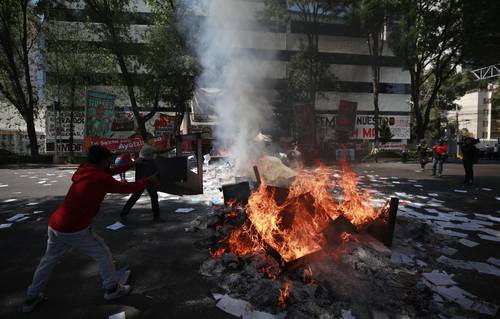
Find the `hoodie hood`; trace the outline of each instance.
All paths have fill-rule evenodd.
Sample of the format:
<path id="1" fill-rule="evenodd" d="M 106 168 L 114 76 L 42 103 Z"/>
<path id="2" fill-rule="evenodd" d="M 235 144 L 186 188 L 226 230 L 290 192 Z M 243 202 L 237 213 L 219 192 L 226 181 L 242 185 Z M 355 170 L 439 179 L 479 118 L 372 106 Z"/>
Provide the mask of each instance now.
<path id="1" fill-rule="evenodd" d="M 86 179 L 91 177 L 93 175 L 98 172 L 102 172 L 103 170 L 97 166 L 98 165 L 88 163 L 84 163 L 83 165 L 82 163 L 72 177 L 72 180 L 74 183 L 79 182 Z"/>

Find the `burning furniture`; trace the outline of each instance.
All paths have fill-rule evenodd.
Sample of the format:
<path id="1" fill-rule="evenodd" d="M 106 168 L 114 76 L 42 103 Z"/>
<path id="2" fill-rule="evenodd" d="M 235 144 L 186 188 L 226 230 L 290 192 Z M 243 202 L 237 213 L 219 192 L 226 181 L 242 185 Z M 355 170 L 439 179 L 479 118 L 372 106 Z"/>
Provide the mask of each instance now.
<path id="1" fill-rule="evenodd" d="M 395 223 L 398 203 L 398 198 L 392 198 L 381 210 L 372 207 L 369 193 L 360 193 L 357 188 L 357 175 L 343 162 L 342 173 L 338 183 L 343 192 L 341 200 L 336 201 L 332 195 L 333 183 L 330 178 L 333 173 L 331 169 L 319 168 L 311 172 L 300 171 L 289 187 L 279 187 L 266 185 L 265 181 L 260 181 L 259 176 L 267 174 L 255 167 L 258 188 L 250 195 L 248 183 L 226 185 L 224 193 L 226 203 L 245 205 L 245 209 L 239 209 L 238 212 L 246 214 L 247 219 L 240 228 L 235 228 L 226 239 L 220 240 L 212 251 L 219 255 L 226 251 L 239 256 L 257 253 L 263 251 L 276 260 L 281 267 L 280 274 L 286 273 L 290 270 L 305 265 L 310 258 L 333 251 L 343 243 L 350 240 L 351 235 L 363 232 L 367 232 L 387 246 L 391 246 Z M 237 215 L 234 210 L 227 215 L 229 219 Z"/>

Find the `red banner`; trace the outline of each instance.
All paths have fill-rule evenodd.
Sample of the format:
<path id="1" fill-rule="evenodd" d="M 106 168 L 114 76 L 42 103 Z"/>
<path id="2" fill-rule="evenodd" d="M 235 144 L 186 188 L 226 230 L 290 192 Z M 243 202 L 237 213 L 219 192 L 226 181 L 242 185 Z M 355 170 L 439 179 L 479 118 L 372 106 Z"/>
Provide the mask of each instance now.
<path id="1" fill-rule="evenodd" d="M 335 129 L 338 131 L 348 132 L 352 132 L 355 126 L 357 108 L 357 104 L 358 103 L 344 100 L 340 100 L 337 119 L 336 120 L 336 124 Z"/>
<path id="2" fill-rule="evenodd" d="M 136 152 L 140 151 L 144 144 L 143 138 L 129 138 L 125 139 L 111 138 L 101 138 L 89 137 L 85 139 L 84 145 L 86 150 L 93 145 L 101 145 L 114 152 Z M 154 138 L 154 146 L 160 149 L 170 147 L 173 143 L 172 139 L 167 136 L 163 136 Z"/>

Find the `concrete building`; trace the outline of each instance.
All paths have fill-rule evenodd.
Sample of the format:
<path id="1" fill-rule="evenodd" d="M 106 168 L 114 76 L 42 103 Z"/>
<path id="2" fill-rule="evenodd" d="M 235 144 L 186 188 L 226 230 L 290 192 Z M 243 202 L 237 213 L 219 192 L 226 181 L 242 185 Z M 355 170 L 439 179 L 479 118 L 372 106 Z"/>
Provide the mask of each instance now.
<path id="1" fill-rule="evenodd" d="M 491 140 L 500 138 L 500 115 L 492 109 L 491 99 L 493 92 L 493 85 L 487 90 L 476 90 L 470 91 L 458 100 L 456 102 L 459 106 L 459 110 L 449 112 L 448 116 L 451 122 L 458 121 L 459 130 L 465 129 L 475 137 L 477 138 Z"/>
<path id="2" fill-rule="evenodd" d="M 306 38 L 304 31 L 316 26 L 320 34 L 319 49 L 321 57 L 326 61 L 338 80 L 335 84 L 323 84 L 322 91 L 318 93 L 315 106 L 317 129 L 321 138 L 327 138 L 335 126 L 335 118 L 340 100 L 357 102 L 356 139 L 361 141 L 373 139 L 373 97 L 372 92 L 370 58 L 366 39 L 359 31 L 340 20 L 314 26 L 305 22 L 293 21 L 281 31 L 274 32 L 264 25 L 245 24 L 245 17 L 258 15 L 265 5 L 264 0 L 220 0 L 235 3 L 240 9 L 233 11 L 233 19 L 239 19 L 238 25 L 241 38 L 238 49 L 242 57 L 250 55 L 259 59 L 259 63 L 266 64 L 266 68 L 269 69 L 266 90 L 273 90 L 285 80 L 289 71 L 290 57 L 299 50 L 301 44 Z M 385 44 L 381 65 L 379 105 L 382 117 L 388 117 L 393 136 L 393 145 L 396 147 L 410 138 L 410 80 L 408 72 L 401 69 L 401 64 L 390 49 Z M 130 105 L 125 87 L 110 83 L 107 79 L 110 75 L 101 73 L 93 78 L 93 83 L 84 88 L 112 93 L 117 96 L 115 104 L 119 109 L 127 110 Z M 140 37 L 148 28 L 150 9 L 142 0 L 136 0 L 130 20 L 136 35 L 134 46 L 139 49 L 144 40 Z M 66 30 L 83 27 L 85 19 L 81 4 L 72 2 L 68 4 L 60 22 Z M 83 30 L 76 39 L 71 32 L 62 33 L 61 37 L 67 41 L 99 41 L 90 32 Z M 47 84 L 54 85 L 54 74 L 47 70 Z M 86 101 L 82 99 L 78 105 L 81 109 Z M 48 99 L 55 99 L 49 93 Z"/>

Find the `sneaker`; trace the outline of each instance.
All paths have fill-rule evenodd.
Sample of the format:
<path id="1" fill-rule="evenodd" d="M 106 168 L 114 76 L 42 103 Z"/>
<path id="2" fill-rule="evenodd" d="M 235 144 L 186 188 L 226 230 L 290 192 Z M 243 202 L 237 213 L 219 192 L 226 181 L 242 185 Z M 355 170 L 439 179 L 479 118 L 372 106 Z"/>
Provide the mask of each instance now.
<path id="1" fill-rule="evenodd" d="M 110 292 L 108 291 L 105 292 L 104 297 L 105 300 L 112 300 L 125 296 L 129 294 L 131 290 L 131 286 L 129 285 L 124 285 L 118 284 L 115 290 Z"/>
<path id="2" fill-rule="evenodd" d="M 27 299 L 26 299 L 22 307 L 22 312 L 27 313 L 33 311 L 35 307 L 39 304 L 44 301 L 44 295 L 40 293 L 39 295 L 33 298 Z"/>

